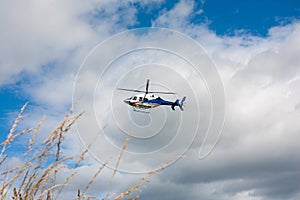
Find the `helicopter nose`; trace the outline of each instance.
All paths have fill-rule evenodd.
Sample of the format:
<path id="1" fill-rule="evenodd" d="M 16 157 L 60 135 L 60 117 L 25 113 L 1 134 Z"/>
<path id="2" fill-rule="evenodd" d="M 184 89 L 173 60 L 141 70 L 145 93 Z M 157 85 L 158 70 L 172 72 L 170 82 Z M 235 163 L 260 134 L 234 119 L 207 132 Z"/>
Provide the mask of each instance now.
<path id="1" fill-rule="evenodd" d="M 124 100 L 123 99 L 124 103 L 129 104 L 130 100 L 129 98 L 128 98 Z"/>

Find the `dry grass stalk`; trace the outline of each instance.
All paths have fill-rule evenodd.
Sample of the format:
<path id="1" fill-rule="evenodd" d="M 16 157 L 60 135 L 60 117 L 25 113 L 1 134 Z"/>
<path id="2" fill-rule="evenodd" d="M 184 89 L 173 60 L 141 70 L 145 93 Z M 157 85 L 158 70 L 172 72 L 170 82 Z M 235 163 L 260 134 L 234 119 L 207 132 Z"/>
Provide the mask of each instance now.
<path id="1" fill-rule="evenodd" d="M 69 182 L 77 173 L 78 175 L 78 170 L 75 171 L 68 176 L 65 181 L 67 181 L 65 183 Z"/>
<path id="2" fill-rule="evenodd" d="M 55 158 L 57 162 L 59 160 L 60 148 L 62 141 L 64 138 L 62 134 L 68 131 L 74 123 L 83 113 L 80 113 L 80 114 L 70 117 L 66 117 L 62 122 L 61 124 L 57 126 L 55 130 L 44 140 L 39 151 L 35 152 L 34 157 L 34 159 L 36 159 L 40 161 L 38 165 L 40 165 L 40 163 L 44 162 L 44 159 L 48 157 L 50 157 L 54 156 L 48 153 L 56 147 L 54 146 L 58 147 L 56 149 Z"/>
<path id="3" fill-rule="evenodd" d="M 77 199 L 76 197 L 75 200 L 88 199 L 86 200 L 93 199 L 97 199 L 97 197 L 93 196 L 86 195 L 82 195 L 80 189 L 78 189 L 77 195 Z"/>
<path id="4" fill-rule="evenodd" d="M 43 143 L 43 145 L 50 144 L 60 136 L 58 135 L 62 132 L 64 133 L 70 130 L 70 129 L 77 119 L 83 115 L 83 113 L 80 113 L 80 114 L 73 116 L 70 117 L 68 114 L 64 120 L 63 120 L 61 124 L 56 127 L 56 128 Z"/>
<path id="5" fill-rule="evenodd" d="M 80 165 L 79 164 L 83 161 L 86 154 L 89 150 L 91 147 L 93 143 L 91 144 L 89 144 L 79 157 L 78 160 L 77 160 L 75 165 L 76 167 Z M 94 141 L 96 141 L 95 139 Z"/>
<path id="6" fill-rule="evenodd" d="M 60 160 L 59 159 L 59 158 L 61 147 L 62 140 L 64 139 L 63 133 L 62 130 L 59 134 L 57 145 L 57 149 L 56 153 L 55 157 L 56 155 L 56 161 Z"/>
<path id="7" fill-rule="evenodd" d="M 42 175 L 36 182 L 37 183 L 33 185 L 31 191 L 29 191 L 29 195 L 36 195 L 36 194 L 43 182 L 45 183 L 45 180 L 48 175 L 49 175 L 52 170 L 64 161 L 68 160 L 71 158 L 67 158 L 63 159 L 61 161 L 57 161 L 52 164 L 46 169 Z"/>
<path id="8" fill-rule="evenodd" d="M 15 187 L 13 190 L 13 194 L 12 199 L 14 200 L 18 200 L 19 196 L 18 192 L 17 191 Z"/>
<path id="9" fill-rule="evenodd" d="M 114 176 L 115 176 L 119 166 L 120 162 L 120 161 L 125 150 L 129 141 L 130 137 L 129 135 L 125 140 L 121 150 L 116 164 L 114 170 L 113 174 L 111 178 L 111 183 L 113 180 Z"/>
<path id="10" fill-rule="evenodd" d="M 12 168 L 1 173 L 1 175 L 11 174 L 11 173 L 15 172 L 21 168 L 22 168 L 22 166 L 19 166 Z"/>
<path id="11" fill-rule="evenodd" d="M 21 191 L 25 184 L 29 173 L 29 170 L 27 170 L 21 183 L 18 189 L 18 192 L 21 193 Z"/>
<path id="12" fill-rule="evenodd" d="M 11 129 L 10 130 L 9 134 L 8 134 L 6 139 L 0 146 L 4 145 L 8 145 L 6 144 L 11 143 L 13 135 L 14 132 L 18 124 L 19 120 L 23 117 L 23 113 L 25 109 L 28 104 L 28 102 L 24 104 L 21 109 L 18 115 L 13 124 Z"/>
<path id="13" fill-rule="evenodd" d="M 80 198 L 76 198 L 76 200 L 83 199 L 88 199 L 86 200 L 95 199 L 99 199 L 95 196 L 85 195 L 81 195 Z"/>
<path id="14" fill-rule="evenodd" d="M 130 198 L 126 200 L 139 200 L 139 196 L 138 195 L 134 198 Z"/>
<path id="15" fill-rule="evenodd" d="M 5 161 L 7 159 L 7 155 L 0 155 L 1 158 L 2 156 L 2 160 L 0 162 L 0 166 L 2 166 L 2 165 Z"/>
<path id="16" fill-rule="evenodd" d="M 107 127 L 107 123 L 97 134 L 95 138 L 92 140 L 93 142 L 89 144 L 86 148 L 81 154 L 79 157 L 79 159 L 77 160 L 75 165 L 76 167 L 79 166 L 80 163 L 84 160 L 85 156 L 88 152 L 91 147 L 97 140 L 101 132 L 102 131 Z"/>
<path id="17" fill-rule="evenodd" d="M 28 103 L 25 103 L 22 107 L 10 130 L 9 134 L 7 136 L 6 140 L 0 144 L 0 148 L 1 146 L 2 148 L 0 155 L 2 156 L 6 149 L 6 147 L 9 143 L 10 145 L 12 141 L 17 137 L 24 134 L 25 133 L 30 132 L 30 130 L 25 130 L 22 132 L 16 135 L 13 135 L 18 124 L 20 119 L 23 117 L 23 113 Z"/>
<path id="18" fill-rule="evenodd" d="M 32 149 L 32 145 L 33 145 L 35 140 L 37 136 L 40 131 L 41 126 L 44 122 L 46 118 L 46 116 L 44 115 L 40 122 L 39 122 L 37 126 L 34 130 L 34 133 L 29 142 L 27 149 L 27 152 L 23 155 L 25 156 L 29 154 L 29 153 Z"/>
<path id="19" fill-rule="evenodd" d="M 6 185 L 7 179 L 7 175 L 6 175 L 3 177 L 2 184 L 0 191 L 1 197 L 0 199 L 2 200 L 2 196 L 6 195 L 5 194 Z"/>
<path id="20" fill-rule="evenodd" d="M 6 171 L 0 174 L 2 182 L 2 185 L 0 191 L 0 200 L 5 200 L 8 192 L 11 192 L 11 198 L 18 200 L 31 200 L 36 199 L 40 200 L 44 199 L 49 200 L 56 199 L 60 194 L 65 186 L 69 185 L 69 181 L 79 172 L 76 170 L 66 178 L 64 183 L 60 184 L 57 184 L 55 178 L 57 172 L 67 165 L 63 164 L 67 161 L 72 161 L 76 168 L 83 159 L 90 148 L 91 148 L 92 144 L 88 145 L 81 155 L 77 156 L 77 161 L 75 160 L 75 156 L 64 158 L 61 154 L 61 150 L 65 135 L 70 129 L 75 122 L 83 113 L 76 115 L 70 115 L 74 112 L 71 110 L 63 120 L 42 143 L 39 148 L 35 152 L 29 153 L 32 151 L 41 127 L 45 120 L 45 115 L 35 128 L 27 129 L 16 134 L 14 134 L 18 123 L 22 116 L 27 104 L 25 104 L 20 111 L 5 141 L 0 144 L 2 148 L 0 166 L 4 165 L 7 156 L 3 154 L 6 149 L 6 145 L 11 144 L 14 139 L 26 133 L 33 131 L 33 134 L 28 143 L 27 150 L 25 153 L 26 159 L 22 165 Z M 174 158 L 176 159 L 170 159 L 143 177 L 136 183 L 125 191 L 113 199 L 118 200 L 130 195 L 134 191 L 140 191 L 146 182 L 149 182 L 150 177 L 157 174 L 169 164 L 179 157 Z M 94 196 L 84 195 L 104 168 L 108 162 L 107 162 L 100 166 L 84 189 L 82 195 L 79 189 L 76 199 L 98 199 Z M 128 136 L 125 140 L 117 160 L 111 180 L 114 178 L 118 169 L 125 150 L 128 144 L 130 138 Z M 134 198 L 129 198 L 139 200 L 138 195 Z M 32 158 L 28 158 L 28 154 L 32 156 Z M 108 193 L 107 199 L 110 194 Z"/>
<path id="21" fill-rule="evenodd" d="M 81 196 L 80 189 L 78 189 L 77 196 L 77 198 L 75 199 L 80 199 Z"/>
<path id="22" fill-rule="evenodd" d="M 63 124 L 67 126 L 58 127 L 60 128 L 57 145 L 56 160 L 57 161 L 58 161 L 61 147 L 62 140 L 64 139 L 64 135 L 63 134 L 70 130 L 70 129 L 75 122 L 79 117 L 83 115 L 83 113 L 81 113 L 72 117 L 70 117 L 69 116 L 68 114 L 67 117 L 69 117 L 69 118 L 69 120 L 65 120 L 66 122 L 67 123 Z M 70 112 L 72 112 L 71 110 Z"/>
<path id="23" fill-rule="evenodd" d="M 59 187 L 63 187 L 69 185 L 67 184 L 56 184 L 54 185 L 49 188 L 45 190 L 40 194 L 39 198 L 41 198 L 47 194 L 47 197 L 50 193 L 51 195 L 51 191 Z"/>
<path id="24" fill-rule="evenodd" d="M 5 146 L 9 144 L 16 138 L 26 133 L 30 132 L 34 130 L 34 128 L 28 128 L 30 129 L 26 129 L 13 135 L 9 136 L 9 138 L 8 138 L 1 144 L 0 145 L 1 147 L 2 145 Z M 5 150 L 4 148 L 4 150 L 3 153 Z"/>
<path id="25" fill-rule="evenodd" d="M 22 166 L 23 167 L 19 166 L 20 170 L 18 171 L 16 171 L 16 173 L 4 187 L 7 188 L 8 186 L 12 186 L 12 185 L 18 178 L 22 176 L 22 175 L 30 165 L 28 164 L 30 163 L 26 163 Z"/>
<path id="26" fill-rule="evenodd" d="M 46 200 L 51 200 L 51 193 L 49 189 L 47 192 L 47 195 Z"/>
<path id="27" fill-rule="evenodd" d="M 123 192 L 116 197 L 115 196 L 114 200 L 118 200 L 122 199 L 126 196 L 130 195 L 133 191 L 137 191 L 140 190 L 138 191 L 142 190 L 140 188 L 145 184 L 141 182 L 138 182 L 136 183 L 131 187 L 124 192 Z"/>
<path id="28" fill-rule="evenodd" d="M 26 191 L 24 192 L 25 194 L 25 199 L 28 199 L 29 195 L 29 192 L 33 185 L 34 185 L 34 181 L 36 180 L 38 176 L 38 172 L 36 171 L 34 172 L 32 172 L 29 177 L 27 181 L 26 182 L 26 183 L 23 188 L 23 191 Z"/>
<path id="29" fill-rule="evenodd" d="M 69 183 L 72 178 L 78 173 L 78 170 L 76 170 L 68 176 L 65 180 L 66 181 L 62 184 L 62 188 L 61 186 L 60 188 L 56 195 L 56 198 L 53 199 L 55 199 L 59 198 L 58 197 L 61 193 L 65 186 L 69 184 L 66 183 Z"/>
<path id="30" fill-rule="evenodd" d="M 73 156 L 66 158 L 60 158 L 60 149 L 64 138 L 64 134 L 70 129 L 75 122 L 82 114 L 81 112 L 80 114 L 72 116 L 68 115 L 65 118 L 42 144 L 32 155 L 32 158 L 25 160 L 24 164 L 5 171 L 0 174 L 2 181 L 0 192 L 0 200 L 5 200 L 8 193 L 10 193 L 10 189 L 15 188 L 11 193 L 11 198 L 20 200 L 22 199 L 26 200 L 39 199 L 53 199 L 52 191 L 58 188 L 61 188 L 67 185 L 66 183 L 62 184 L 57 184 L 55 181 L 55 173 L 65 166 L 64 164 L 67 160 L 71 160 L 75 161 Z M 25 104 L 22 108 L 13 124 L 5 141 L 0 144 L 2 148 L 1 155 L 0 166 L 4 165 L 7 157 L 4 153 L 6 149 L 6 145 L 11 144 L 14 139 L 30 131 L 35 131 L 28 143 L 27 150 L 24 154 L 24 159 L 26 159 L 32 149 L 33 151 L 32 145 L 34 145 L 36 138 L 40 131 L 41 126 L 45 119 L 45 115 L 35 128 L 26 129 L 16 134 L 14 134 L 18 123 L 21 118 L 27 104 Z M 67 183 L 75 174 L 70 174 L 72 175 L 66 179 Z M 56 162 L 52 162 L 53 158 Z M 54 179 L 53 181 L 52 175 Z"/>
<path id="31" fill-rule="evenodd" d="M 140 179 L 142 181 L 139 181 L 136 183 L 131 187 L 124 192 L 123 192 L 114 198 L 114 200 L 120 200 L 124 198 L 126 196 L 130 195 L 132 192 L 137 191 L 141 191 L 142 187 L 144 186 L 145 182 L 149 182 L 149 179 L 154 175 L 155 175 L 159 174 L 161 170 L 165 168 L 166 166 L 179 158 L 184 157 L 182 156 L 177 156 L 173 158 L 168 160 L 160 165 L 155 169 L 147 173 L 148 174 Z"/>
<path id="32" fill-rule="evenodd" d="M 108 200 L 110 195 L 114 193 L 108 192 L 105 197 L 104 197 L 100 200 Z"/>
<path id="33" fill-rule="evenodd" d="M 180 156 L 176 156 L 173 158 L 168 160 L 160 165 L 154 170 L 150 172 L 149 173 L 149 174 L 153 173 L 157 173 L 158 171 L 162 170 L 171 163 L 175 161 L 180 158 L 181 158 L 185 157 L 182 155 L 178 155 Z"/>
<path id="34" fill-rule="evenodd" d="M 85 194 L 85 193 L 88 189 L 93 183 L 97 177 L 107 164 L 108 162 L 108 161 L 103 164 L 102 165 L 93 176 L 89 182 L 84 189 L 83 194 Z"/>

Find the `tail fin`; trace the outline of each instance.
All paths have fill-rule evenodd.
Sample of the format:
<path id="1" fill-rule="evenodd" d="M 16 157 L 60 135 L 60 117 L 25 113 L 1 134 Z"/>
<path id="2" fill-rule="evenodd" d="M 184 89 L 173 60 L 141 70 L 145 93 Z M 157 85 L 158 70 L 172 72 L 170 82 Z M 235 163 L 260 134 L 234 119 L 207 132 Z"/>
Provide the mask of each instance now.
<path id="1" fill-rule="evenodd" d="M 179 103 L 179 99 L 177 99 L 171 106 L 171 108 L 174 112 L 175 110 L 175 106 L 179 106 L 180 104 Z"/>
<path id="2" fill-rule="evenodd" d="M 172 110 L 175 110 L 175 106 L 179 106 L 180 110 L 183 111 L 183 103 L 184 103 L 186 99 L 185 95 L 180 102 L 178 98 L 171 106 Z"/>

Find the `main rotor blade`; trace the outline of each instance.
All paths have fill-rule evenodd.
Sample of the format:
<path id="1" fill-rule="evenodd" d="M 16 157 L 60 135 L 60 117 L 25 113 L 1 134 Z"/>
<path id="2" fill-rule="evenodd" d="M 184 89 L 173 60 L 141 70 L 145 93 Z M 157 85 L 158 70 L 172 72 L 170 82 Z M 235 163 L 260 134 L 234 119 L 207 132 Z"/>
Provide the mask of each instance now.
<path id="1" fill-rule="evenodd" d="M 148 92 L 149 84 L 149 79 L 147 79 L 146 88 L 145 96 Z"/>
<path id="2" fill-rule="evenodd" d="M 146 91 L 132 89 L 118 88 L 116 89 L 125 91 L 138 92 L 143 92 L 143 93 Z"/>
<path id="3" fill-rule="evenodd" d="M 177 94 L 174 92 L 158 92 L 150 91 L 149 93 L 148 91 L 148 95 L 150 93 L 163 94 Z"/>
<path id="4" fill-rule="evenodd" d="M 134 92 L 138 92 L 145 93 L 147 92 L 142 90 L 129 89 L 121 88 L 116 88 L 119 90 L 127 91 Z M 177 94 L 174 92 L 163 92 L 155 91 L 157 92 L 153 91 L 149 91 L 146 93 L 150 94 L 155 94 L 153 93 L 160 94 Z"/>

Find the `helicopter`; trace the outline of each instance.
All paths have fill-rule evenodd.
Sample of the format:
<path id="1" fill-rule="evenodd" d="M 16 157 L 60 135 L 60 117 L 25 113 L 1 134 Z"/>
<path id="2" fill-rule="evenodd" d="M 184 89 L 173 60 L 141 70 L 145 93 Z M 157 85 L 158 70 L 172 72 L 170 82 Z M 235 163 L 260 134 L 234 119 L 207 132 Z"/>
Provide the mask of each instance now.
<path id="1" fill-rule="evenodd" d="M 157 92 L 149 91 L 149 79 L 147 79 L 146 86 L 145 90 L 128 89 L 124 88 L 116 88 L 119 90 L 134 92 L 141 93 L 130 97 L 125 99 L 124 102 L 125 103 L 133 107 L 133 110 L 139 112 L 146 112 L 153 108 L 163 105 L 167 105 L 171 106 L 171 109 L 175 111 L 175 107 L 178 106 L 182 112 L 183 110 L 183 104 L 187 98 L 184 96 L 181 101 L 178 99 L 173 102 L 162 99 L 160 96 L 155 95 L 155 93 L 158 94 L 176 94 L 173 92 Z"/>

